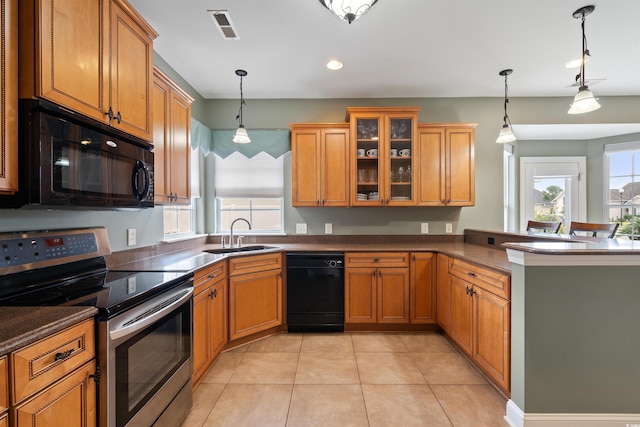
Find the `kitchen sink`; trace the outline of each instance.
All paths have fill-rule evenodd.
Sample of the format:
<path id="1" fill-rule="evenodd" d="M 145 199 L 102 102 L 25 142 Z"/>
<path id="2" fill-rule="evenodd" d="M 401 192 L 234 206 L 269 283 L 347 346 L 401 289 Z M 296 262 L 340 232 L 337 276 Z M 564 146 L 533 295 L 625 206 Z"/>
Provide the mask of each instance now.
<path id="1" fill-rule="evenodd" d="M 272 249 L 276 249 L 270 246 L 256 245 L 251 245 L 247 246 L 228 248 L 222 248 L 210 249 L 203 251 L 208 253 L 217 254 L 233 253 L 240 252 L 246 252 L 263 250 Z"/>

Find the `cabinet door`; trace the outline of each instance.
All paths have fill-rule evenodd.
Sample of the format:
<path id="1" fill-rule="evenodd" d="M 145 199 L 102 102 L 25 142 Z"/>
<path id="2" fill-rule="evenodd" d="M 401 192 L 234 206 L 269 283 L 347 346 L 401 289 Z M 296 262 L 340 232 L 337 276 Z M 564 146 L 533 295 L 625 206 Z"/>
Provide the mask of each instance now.
<path id="1" fill-rule="evenodd" d="M 192 379 L 194 384 L 197 383 L 209 366 L 212 359 L 212 333 L 213 321 L 210 306 L 210 296 L 211 288 L 207 287 L 200 292 L 194 297 L 193 308 L 193 372 Z"/>
<path id="2" fill-rule="evenodd" d="M 377 307 L 376 289 L 377 281 L 377 269 L 373 268 L 345 268 L 345 323 L 375 323 L 377 319 L 376 313 Z"/>
<path id="3" fill-rule="evenodd" d="M 473 359 L 485 372 L 493 378 L 502 389 L 508 392 L 510 388 L 510 302 L 478 287 L 474 287 L 474 330 Z"/>
<path id="4" fill-rule="evenodd" d="M 7 356 L 0 357 L 0 413 L 3 413 L 8 410 L 9 406 L 8 389 L 8 369 Z"/>
<path id="5" fill-rule="evenodd" d="M 126 10 L 117 1 L 113 1 L 111 9 L 111 39 L 110 106 L 116 118 L 111 120 L 111 125 L 146 140 L 151 140 L 152 121 L 150 103 L 151 97 L 153 58 L 152 38 L 148 34 L 130 14 L 134 12 L 129 6 Z"/>
<path id="6" fill-rule="evenodd" d="M 435 323 L 436 317 L 436 255 L 432 253 L 411 253 L 410 280 L 410 323 L 416 324 Z"/>
<path id="7" fill-rule="evenodd" d="M 211 304 L 211 314 L 212 318 L 211 339 L 213 358 L 217 355 L 227 343 L 227 306 L 228 302 L 227 293 L 227 286 L 226 279 L 217 283 L 212 289 Z"/>
<path id="8" fill-rule="evenodd" d="M 455 276 L 449 275 L 450 291 L 450 307 L 451 313 L 449 329 L 449 333 L 452 339 L 457 342 L 464 351 L 471 355 L 472 351 L 472 299 L 469 294 L 469 290 L 473 286 Z"/>
<path id="9" fill-rule="evenodd" d="M 171 181 L 171 190 L 174 196 L 173 204 L 190 204 L 190 188 L 190 162 L 191 158 L 190 135 L 190 129 L 191 111 L 190 102 L 175 92 L 172 91 L 170 98 L 170 115 L 171 167 L 170 171 Z"/>
<path id="10" fill-rule="evenodd" d="M 229 339 L 232 340 L 271 328 L 282 324 L 282 284 L 281 269 L 231 276 L 229 280 Z"/>
<path id="11" fill-rule="evenodd" d="M 449 276 L 449 258 L 447 255 L 439 254 L 437 256 L 437 323 L 445 332 L 450 333 L 450 320 L 451 316 L 450 301 L 450 293 L 451 295 Z"/>
<path id="12" fill-rule="evenodd" d="M 321 154 L 320 130 L 316 129 L 305 129 L 303 130 L 293 130 L 291 135 L 292 151 L 292 203 L 294 207 L 315 206 L 319 206 L 321 197 L 320 192 L 320 184 L 318 180 L 320 172 L 319 158 Z"/>
<path id="13" fill-rule="evenodd" d="M 1 55 L 0 57 L 2 73 L 0 73 L 1 96 L 0 101 L 0 193 L 12 193 L 18 190 L 18 125 L 17 120 L 18 96 L 18 0 L 3 0 L 2 4 L 1 19 L 2 36 L 0 40 Z"/>
<path id="14" fill-rule="evenodd" d="M 13 421 L 16 427 L 47 427 L 54 426 L 77 427 L 93 427 L 97 425 L 96 404 L 96 383 L 90 376 L 96 373 L 96 363 L 92 361 L 69 374 L 61 381 L 46 389 L 31 399 L 12 410 L 13 414 Z"/>
<path id="15" fill-rule="evenodd" d="M 382 175 L 381 184 L 385 186 L 385 205 L 404 206 L 411 206 L 416 204 L 416 196 L 414 178 L 417 164 L 414 160 L 418 152 L 418 146 L 414 144 L 417 130 L 417 114 L 410 112 L 400 113 L 387 114 L 385 118 L 385 136 L 382 151 L 380 155 L 382 166 L 381 171 Z"/>
<path id="16" fill-rule="evenodd" d="M 109 0 L 20 0 L 21 27 L 25 30 L 21 33 L 20 48 L 21 75 L 20 80 L 20 97 L 27 98 L 39 96 L 105 123 L 109 121 L 104 113 L 108 110 L 109 100 L 109 52 L 108 33 Z"/>
<path id="17" fill-rule="evenodd" d="M 377 270 L 377 323 L 409 323 L 409 271 L 405 268 L 383 268 Z"/>
<path id="18" fill-rule="evenodd" d="M 441 206 L 445 205 L 445 132 L 443 127 L 420 127 L 418 131 L 419 162 L 418 189 L 418 204 L 424 206 Z"/>
<path id="19" fill-rule="evenodd" d="M 361 113 L 351 117 L 351 151 L 354 161 L 352 185 L 351 204 L 355 206 L 362 206 L 381 205 L 384 199 L 383 188 L 380 184 L 380 180 L 383 176 L 383 163 L 381 164 L 379 156 L 382 154 L 384 133 L 384 116 L 376 113 Z"/>
<path id="20" fill-rule="evenodd" d="M 154 199 L 156 204 L 170 203 L 170 180 L 171 164 L 169 132 L 169 105 L 170 89 L 168 85 L 160 79 L 154 76 L 152 91 L 153 140 L 154 164 Z"/>
<path id="21" fill-rule="evenodd" d="M 475 178 L 474 155 L 474 128 L 451 128 L 446 130 L 447 150 L 447 175 L 446 179 L 447 185 L 447 199 L 446 204 L 449 206 L 471 206 L 475 204 Z"/>
<path id="22" fill-rule="evenodd" d="M 323 129 L 321 132 L 320 180 L 321 184 L 321 206 L 349 206 L 350 202 L 350 181 L 349 130 L 346 128 L 337 128 L 333 129 Z"/>

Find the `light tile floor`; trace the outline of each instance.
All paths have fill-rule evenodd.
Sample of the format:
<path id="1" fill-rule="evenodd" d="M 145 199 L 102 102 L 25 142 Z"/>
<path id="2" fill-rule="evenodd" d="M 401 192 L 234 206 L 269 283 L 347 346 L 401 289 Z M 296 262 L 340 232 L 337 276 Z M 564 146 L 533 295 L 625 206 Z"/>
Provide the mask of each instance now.
<path id="1" fill-rule="evenodd" d="M 193 408 L 181 427 L 229 426 L 238 427 L 350 426 L 509 427 L 503 419 L 506 401 L 441 335 L 434 333 L 399 334 L 337 333 L 318 334 L 304 333 L 283 333 L 222 353 L 195 390 Z"/>

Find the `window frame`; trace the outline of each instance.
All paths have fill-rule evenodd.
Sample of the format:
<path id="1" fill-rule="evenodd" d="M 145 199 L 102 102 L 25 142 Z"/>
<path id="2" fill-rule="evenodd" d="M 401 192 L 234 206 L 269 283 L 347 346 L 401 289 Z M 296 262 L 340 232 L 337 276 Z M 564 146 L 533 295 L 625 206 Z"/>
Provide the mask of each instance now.
<path id="1" fill-rule="evenodd" d="M 640 160 L 640 141 L 633 141 L 623 143 L 607 144 L 604 147 L 603 160 L 603 205 L 606 216 L 608 222 L 616 222 L 616 219 L 611 217 L 611 211 L 620 210 L 621 216 L 617 218 L 620 225 L 616 233 L 616 238 L 623 238 L 633 240 L 640 240 L 640 202 L 627 204 L 634 199 L 631 197 L 627 203 L 622 204 L 623 199 L 622 195 L 618 200 L 611 200 L 612 189 L 610 185 L 612 178 L 618 177 L 620 178 L 629 175 L 611 175 L 611 166 L 610 155 L 614 153 L 619 153 L 628 152 L 631 157 L 631 169 L 630 173 L 631 181 L 624 184 L 621 188 L 632 183 L 632 190 L 636 186 L 640 186 L 640 161 L 636 161 L 636 157 Z M 623 216 L 622 209 L 627 209 L 630 213 L 631 221 L 631 234 L 621 232 L 624 228 Z M 634 181 L 635 176 L 639 178 L 638 181 Z"/>

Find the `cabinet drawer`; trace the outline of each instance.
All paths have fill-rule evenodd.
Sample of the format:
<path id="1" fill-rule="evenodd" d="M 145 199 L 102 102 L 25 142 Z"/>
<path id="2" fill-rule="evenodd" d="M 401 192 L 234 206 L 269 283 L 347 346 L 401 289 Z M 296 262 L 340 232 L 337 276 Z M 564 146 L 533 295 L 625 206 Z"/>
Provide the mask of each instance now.
<path id="1" fill-rule="evenodd" d="M 8 397 L 8 373 L 7 356 L 0 357 L 0 414 L 7 410 L 9 406 Z"/>
<path id="2" fill-rule="evenodd" d="M 236 275 L 282 268 L 282 262 L 281 253 L 277 252 L 278 253 L 271 253 L 262 255 L 240 256 L 229 259 L 229 275 L 234 276 Z"/>
<path id="3" fill-rule="evenodd" d="M 48 385 L 58 380 L 68 373 L 81 366 L 85 363 L 95 358 L 94 320 L 90 319 L 79 324 L 33 344 L 11 354 L 11 398 L 13 405 Z"/>
<path id="4" fill-rule="evenodd" d="M 409 252 L 354 252 L 345 254 L 345 267 L 409 267 Z"/>
<path id="5" fill-rule="evenodd" d="M 510 299 L 510 280 L 509 276 L 489 269 L 483 268 L 467 262 L 454 258 L 449 258 L 449 273 L 479 287 L 506 299 Z"/>
<path id="6" fill-rule="evenodd" d="M 215 263 L 208 267 L 203 268 L 195 272 L 194 277 L 194 294 L 196 294 L 202 289 L 204 289 L 226 278 L 227 269 L 226 260 Z"/>

